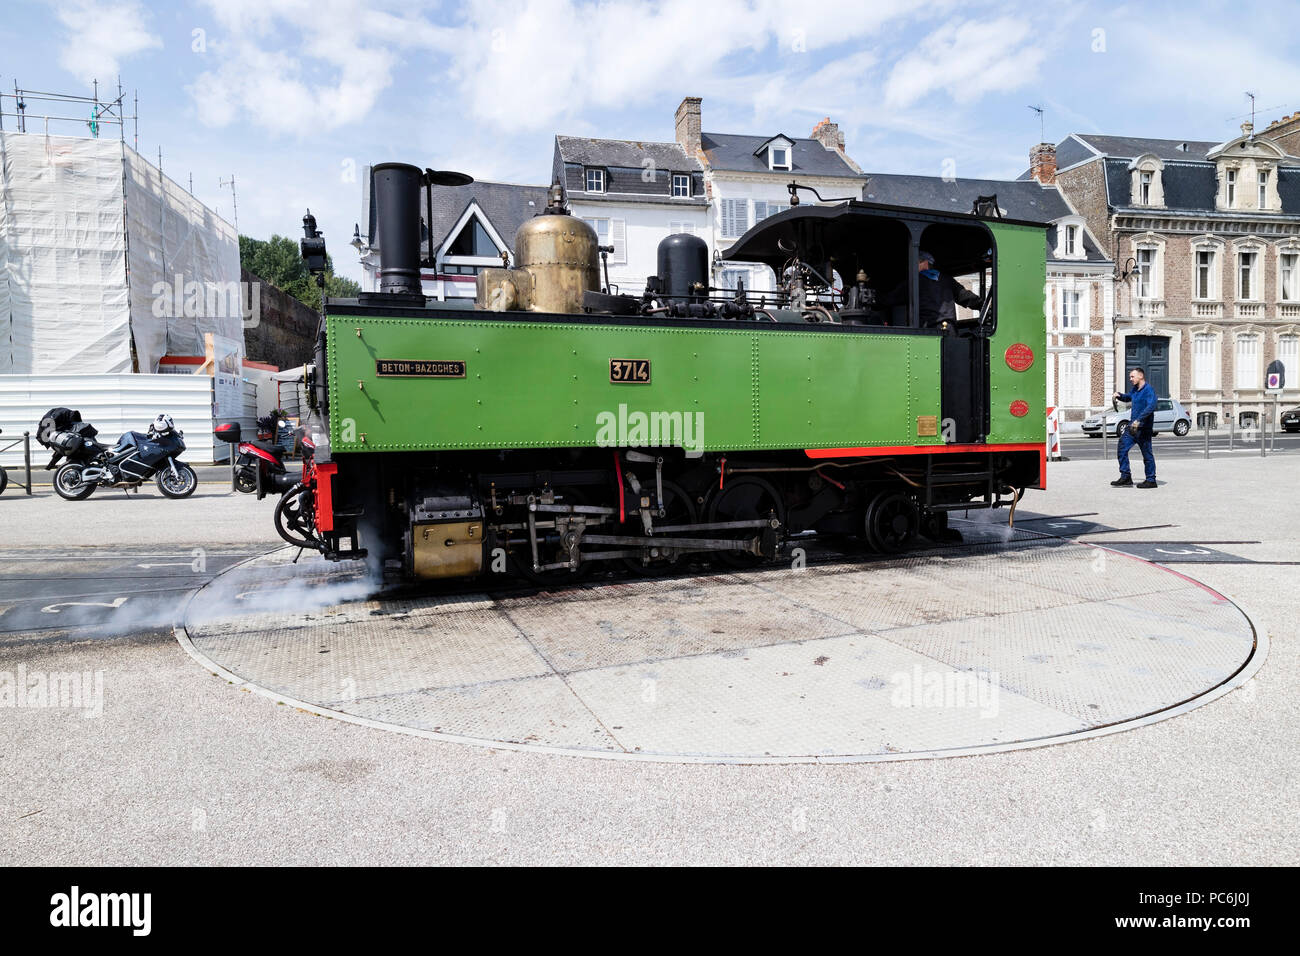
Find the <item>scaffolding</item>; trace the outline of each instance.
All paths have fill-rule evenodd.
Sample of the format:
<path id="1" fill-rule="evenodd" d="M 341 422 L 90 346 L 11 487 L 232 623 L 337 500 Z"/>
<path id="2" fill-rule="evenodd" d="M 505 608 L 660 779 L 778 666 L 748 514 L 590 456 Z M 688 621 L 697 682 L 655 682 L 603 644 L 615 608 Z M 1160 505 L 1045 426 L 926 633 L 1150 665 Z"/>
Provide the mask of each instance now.
<path id="1" fill-rule="evenodd" d="M 125 112 L 125 92 L 118 77 L 117 95 L 111 99 L 100 99 L 98 79 L 94 81 L 92 97 L 23 89 L 15 79 L 13 93 L 0 91 L 0 131 L 6 129 L 6 122 L 11 121 L 13 130 L 20 132 L 38 132 L 77 135 L 68 130 L 68 124 L 83 126 L 92 138 L 100 138 L 105 128 L 117 127 L 120 141 L 125 142 L 126 123 L 131 122 L 133 130 L 133 148 L 138 151 L 139 136 L 138 91 L 133 93 L 131 114 Z M 42 125 L 33 129 L 33 123 Z"/>

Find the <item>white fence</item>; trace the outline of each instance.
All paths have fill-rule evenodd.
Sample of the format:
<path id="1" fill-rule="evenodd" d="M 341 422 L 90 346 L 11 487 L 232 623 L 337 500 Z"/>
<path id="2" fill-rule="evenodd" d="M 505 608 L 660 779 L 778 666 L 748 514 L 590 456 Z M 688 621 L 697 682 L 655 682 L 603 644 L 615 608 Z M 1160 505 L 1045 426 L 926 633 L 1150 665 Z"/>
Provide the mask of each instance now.
<path id="1" fill-rule="evenodd" d="M 49 459 L 50 452 L 36 442 L 35 435 L 40 418 L 48 409 L 60 406 L 78 410 L 84 420 L 92 423 L 99 431 L 99 440 L 112 444 L 122 432 L 130 430 L 143 431 L 159 413 L 166 412 L 184 432 L 187 449 L 182 458 L 192 463 L 212 463 L 214 448 L 223 460 L 228 456 L 228 445 L 214 441 L 212 415 L 212 378 L 206 375 L 144 374 L 107 374 L 103 375 L 0 375 L 0 446 L 20 437 L 25 430 L 31 432 L 33 470 L 40 470 Z M 10 469 L 22 469 L 22 445 L 0 454 L 0 463 Z"/>

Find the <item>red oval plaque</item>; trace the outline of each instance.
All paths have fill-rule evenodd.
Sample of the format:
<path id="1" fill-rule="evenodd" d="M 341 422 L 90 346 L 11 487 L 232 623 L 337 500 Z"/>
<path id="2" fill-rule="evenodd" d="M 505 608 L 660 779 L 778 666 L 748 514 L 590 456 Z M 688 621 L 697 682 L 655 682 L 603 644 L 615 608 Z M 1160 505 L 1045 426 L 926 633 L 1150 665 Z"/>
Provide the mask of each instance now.
<path id="1" fill-rule="evenodd" d="M 1004 355 L 1007 366 L 1016 371 L 1023 372 L 1033 365 L 1034 354 L 1031 348 L 1023 343 L 1017 343 L 1008 347 Z"/>
<path id="2" fill-rule="evenodd" d="M 1023 400 L 1015 400 L 1010 404 L 1009 409 L 1010 413 L 1016 417 L 1023 417 L 1027 415 L 1029 411 L 1029 405 Z"/>

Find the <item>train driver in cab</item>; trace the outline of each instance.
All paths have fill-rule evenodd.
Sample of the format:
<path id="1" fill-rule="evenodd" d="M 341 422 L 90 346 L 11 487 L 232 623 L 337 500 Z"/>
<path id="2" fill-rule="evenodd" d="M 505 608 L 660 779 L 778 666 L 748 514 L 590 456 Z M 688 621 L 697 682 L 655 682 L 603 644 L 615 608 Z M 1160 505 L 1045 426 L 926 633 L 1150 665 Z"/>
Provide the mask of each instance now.
<path id="1" fill-rule="evenodd" d="M 951 324 L 956 323 L 955 303 L 977 311 L 982 307 L 982 297 L 962 286 L 956 279 L 938 271 L 933 254 L 922 250 L 918 254 L 918 300 L 920 324 L 921 328 L 936 328 L 945 321 Z M 906 305 L 908 293 L 907 283 L 903 282 L 882 298 L 881 304 L 887 306 Z"/>

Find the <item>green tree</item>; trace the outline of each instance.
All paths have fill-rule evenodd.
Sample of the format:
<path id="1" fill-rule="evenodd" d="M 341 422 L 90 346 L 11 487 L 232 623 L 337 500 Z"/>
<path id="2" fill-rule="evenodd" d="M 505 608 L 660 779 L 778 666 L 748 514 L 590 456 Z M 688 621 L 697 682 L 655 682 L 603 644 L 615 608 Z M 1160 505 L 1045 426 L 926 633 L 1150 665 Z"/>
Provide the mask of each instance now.
<path id="1" fill-rule="evenodd" d="M 321 290 L 303 262 L 297 241 L 275 234 L 267 241 L 241 235 L 239 239 L 241 264 L 245 269 L 316 311 L 321 309 Z M 358 282 L 333 274 L 332 261 L 327 255 L 325 278 L 325 293 L 330 297 L 356 297 L 361 290 Z"/>

